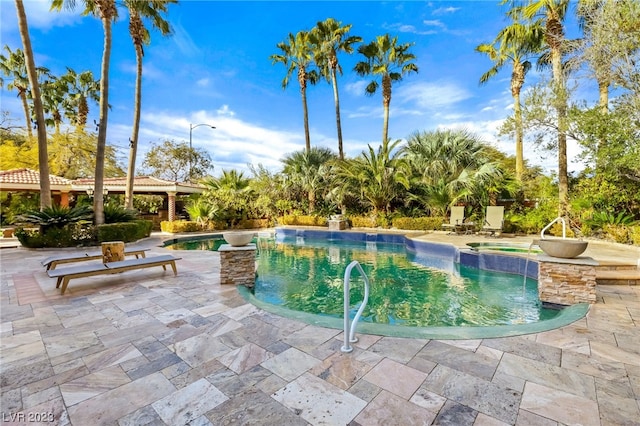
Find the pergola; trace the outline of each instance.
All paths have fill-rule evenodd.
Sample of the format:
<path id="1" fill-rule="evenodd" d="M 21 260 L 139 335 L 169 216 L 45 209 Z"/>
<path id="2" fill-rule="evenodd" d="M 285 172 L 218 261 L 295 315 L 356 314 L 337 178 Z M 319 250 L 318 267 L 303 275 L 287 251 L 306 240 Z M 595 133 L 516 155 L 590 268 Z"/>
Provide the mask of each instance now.
<path id="1" fill-rule="evenodd" d="M 177 195 L 200 193 L 204 192 L 204 187 L 198 184 L 174 182 L 149 176 L 134 177 L 133 193 L 137 195 L 162 195 L 167 197 L 168 217 L 169 222 L 175 220 L 176 214 L 175 200 Z M 40 192 L 39 171 L 24 168 L 5 171 L 0 171 L 0 191 L 15 192 Z M 95 179 L 89 178 L 71 180 L 50 174 L 50 183 L 52 195 L 58 199 L 60 205 L 68 206 L 69 200 L 69 194 L 79 193 L 92 194 L 95 186 Z M 118 177 L 116 178 L 105 178 L 103 185 L 105 190 L 112 194 L 125 194 L 127 177 Z"/>

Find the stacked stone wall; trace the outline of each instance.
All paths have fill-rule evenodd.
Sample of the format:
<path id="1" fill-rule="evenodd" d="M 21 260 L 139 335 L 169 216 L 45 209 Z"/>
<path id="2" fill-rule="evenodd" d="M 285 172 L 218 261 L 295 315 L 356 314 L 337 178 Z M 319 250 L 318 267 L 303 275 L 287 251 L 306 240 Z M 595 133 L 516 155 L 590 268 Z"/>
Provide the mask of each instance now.
<path id="1" fill-rule="evenodd" d="M 596 302 L 596 270 L 594 265 L 587 265 L 564 263 L 559 263 L 539 261 L 539 281 L 538 288 L 540 301 L 563 305 L 571 305 L 581 303 L 588 303 L 592 304 Z"/>
<path id="2" fill-rule="evenodd" d="M 255 283 L 255 274 L 256 248 L 255 244 L 251 244 L 241 247 L 233 247 L 229 245 L 224 245 L 219 248 L 220 260 L 220 281 L 222 285 L 244 285 L 248 287 L 253 287 Z"/>

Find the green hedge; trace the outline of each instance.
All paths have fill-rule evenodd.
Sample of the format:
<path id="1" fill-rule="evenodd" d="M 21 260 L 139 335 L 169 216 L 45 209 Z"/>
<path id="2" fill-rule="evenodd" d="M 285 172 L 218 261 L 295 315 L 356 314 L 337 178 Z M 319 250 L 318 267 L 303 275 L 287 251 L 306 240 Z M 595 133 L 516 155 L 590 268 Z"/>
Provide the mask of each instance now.
<path id="1" fill-rule="evenodd" d="M 327 218 L 323 217 L 316 216 L 298 215 L 286 215 L 279 218 L 278 221 L 281 225 L 287 225 L 310 226 L 327 226 Z"/>
<path id="2" fill-rule="evenodd" d="M 137 220 L 132 222 L 115 223 L 111 224 L 104 224 L 96 226 L 97 242 L 115 241 L 132 242 L 149 236 L 153 225 L 152 221 L 141 220 Z"/>
<path id="3" fill-rule="evenodd" d="M 269 219 L 246 219 L 241 221 L 234 227 L 240 229 L 250 229 L 265 228 L 270 227 L 271 223 Z"/>
<path id="4" fill-rule="evenodd" d="M 43 234 L 38 230 L 26 230 L 23 228 L 18 228 L 15 233 L 22 246 L 29 248 L 54 248 L 98 245 L 102 242 L 109 241 L 115 241 L 132 242 L 149 236 L 153 225 L 152 221 L 144 220 L 138 220 L 131 222 L 110 224 L 106 224 L 95 226 L 82 226 L 79 224 L 69 224 L 63 227 L 57 228 L 49 228 Z"/>
<path id="5" fill-rule="evenodd" d="M 377 226 L 375 217 L 365 216 L 350 216 L 349 219 L 353 227 L 366 227 L 373 228 Z"/>
<path id="6" fill-rule="evenodd" d="M 161 221 L 161 228 L 162 232 L 174 233 L 191 232 L 195 232 L 202 231 L 202 226 L 198 222 L 192 221 L 184 221 L 181 220 L 177 221 Z"/>
<path id="7" fill-rule="evenodd" d="M 394 228 L 406 230 L 440 230 L 446 218 L 440 217 L 420 217 L 416 218 L 408 217 L 400 217 L 392 219 L 392 225 Z"/>

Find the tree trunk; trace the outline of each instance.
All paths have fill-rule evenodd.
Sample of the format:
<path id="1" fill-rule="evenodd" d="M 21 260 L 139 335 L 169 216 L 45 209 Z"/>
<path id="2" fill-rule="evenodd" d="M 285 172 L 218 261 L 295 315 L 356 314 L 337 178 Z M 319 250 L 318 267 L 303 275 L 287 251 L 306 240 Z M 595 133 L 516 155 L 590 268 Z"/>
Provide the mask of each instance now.
<path id="1" fill-rule="evenodd" d="M 17 14 L 20 34 L 24 48 L 25 62 L 33 97 L 34 109 L 36 116 L 36 123 L 38 139 L 38 155 L 39 169 L 40 191 L 40 205 L 41 209 L 52 206 L 49 175 L 46 126 L 40 91 L 29 33 L 27 19 L 22 0 L 15 0 Z M 30 127 L 30 122 L 27 120 L 27 127 Z"/>
<path id="2" fill-rule="evenodd" d="M 134 107 L 134 119 L 132 131 L 132 135 L 130 141 L 130 146 L 129 159 L 127 173 L 127 181 L 125 191 L 125 207 L 128 209 L 133 209 L 133 191 L 135 175 L 135 167 L 137 151 L 138 140 L 140 120 L 141 102 L 141 92 L 142 74 L 143 70 L 142 63 L 143 57 L 141 45 L 135 44 L 137 65 L 136 74 L 136 81 Z"/>
<path id="3" fill-rule="evenodd" d="M 382 82 L 383 108 L 383 125 L 382 144 L 386 143 L 388 136 L 389 110 L 391 98 L 391 80 L 389 76 L 385 75 Z"/>
<path id="4" fill-rule="evenodd" d="M 344 159 L 343 145 L 341 125 L 340 112 L 339 99 L 337 83 L 336 70 L 332 68 L 331 73 L 335 104 L 336 122 L 337 127 L 338 145 L 339 158 L 342 160 Z"/>
<path id="5" fill-rule="evenodd" d="M 31 124 L 31 116 L 26 94 L 26 89 L 20 91 L 20 96 L 25 116 L 26 121 L 25 126 L 27 133 L 28 139 L 32 139 L 33 135 Z"/>
<path id="6" fill-rule="evenodd" d="M 303 115 L 304 124 L 305 138 L 305 142 L 306 152 L 309 153 L 311 149 L 310 138 L 309 124 L 308 117 L 308 110 L 306 92 L 306 86 L 301 85 L 300 90 L 302 99 Z"/>
<path id="7" fill-rule="evenodd" d="M 516 139 L 515 143 L 516 159 L 516 178 L 518 182 L 522 182 L 524 171 L 523 144 L 523 130 L 522 115 L 520 99 L 520 95 L 519 90 L 514 96 L 514 111 L 515 123 Z"/>
<path id="8" fill-rule="evenodd" d="M 101 72 L 100 89 L 100 107 L 98 136 L 96 154 L 95 181 L 94 204 L 95 225 L 104 224 L 104 197 L 103 193 L 104 183 L 104 164 L 106 145 L 108 114 L 109 105 L 108 102 L 108 87 L 111 45 L 112 39 L 111 14 L 106 15 L 101 18 L 103 24 L 104 34 L 104 45 Z"/>

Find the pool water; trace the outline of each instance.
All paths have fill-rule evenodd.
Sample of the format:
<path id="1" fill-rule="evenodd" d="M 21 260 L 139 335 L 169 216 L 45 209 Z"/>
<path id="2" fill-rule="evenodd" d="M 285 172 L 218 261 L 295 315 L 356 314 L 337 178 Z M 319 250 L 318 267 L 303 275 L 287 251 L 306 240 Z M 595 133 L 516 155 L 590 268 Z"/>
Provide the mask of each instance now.
<path id="1" fill-rule="evenodd" d="M 170 242 L 164 245 L 164 248 L 172 250 L 202 250 L 217 251 L 222 244 L 227 244 L 225 240 L 221 237 L 211 237 L 207 238 L 192 239 L 183 241 Z M 255 237 L 251 242 L 256 243 L 257 239 Z"/>
<path id="2" fill-rule="evenodd" d="M 259 244 L 258 265 L 254 294 L 258 300 L 292 310 L 339 318 L 343 318 L 343 285 L 345 268 L 353 260 L 358 260 L 371 281 L 369 302 L 362 315 L 362 322 L 420 327 L 437 326 L 492 326 L 531 323 L 552 318 L 559 314 L 557 310 L 543 308 L 538 298 L 537 281 L 517 275 L 487 271 L 455 264 L 453 270 L 445 271 L 426 266 L 420 258 L 400 244 L 342 242 L 304 239 L 289 241 L 271 241 L 267 244 Z M 351 283 L 352 317 L 363 298 L 363 280 L 354 272 Z"/>
<path id="3" fill-rule="evenodd" d="M 518 253 L 528 253 L 535 254 L 544 253 L 537 246 L 531 247 L 521 244 L 497 243 L 466 243 L 471 249 L 475 251 L 484 250 L 489 250 L 505 252 Z"/>

